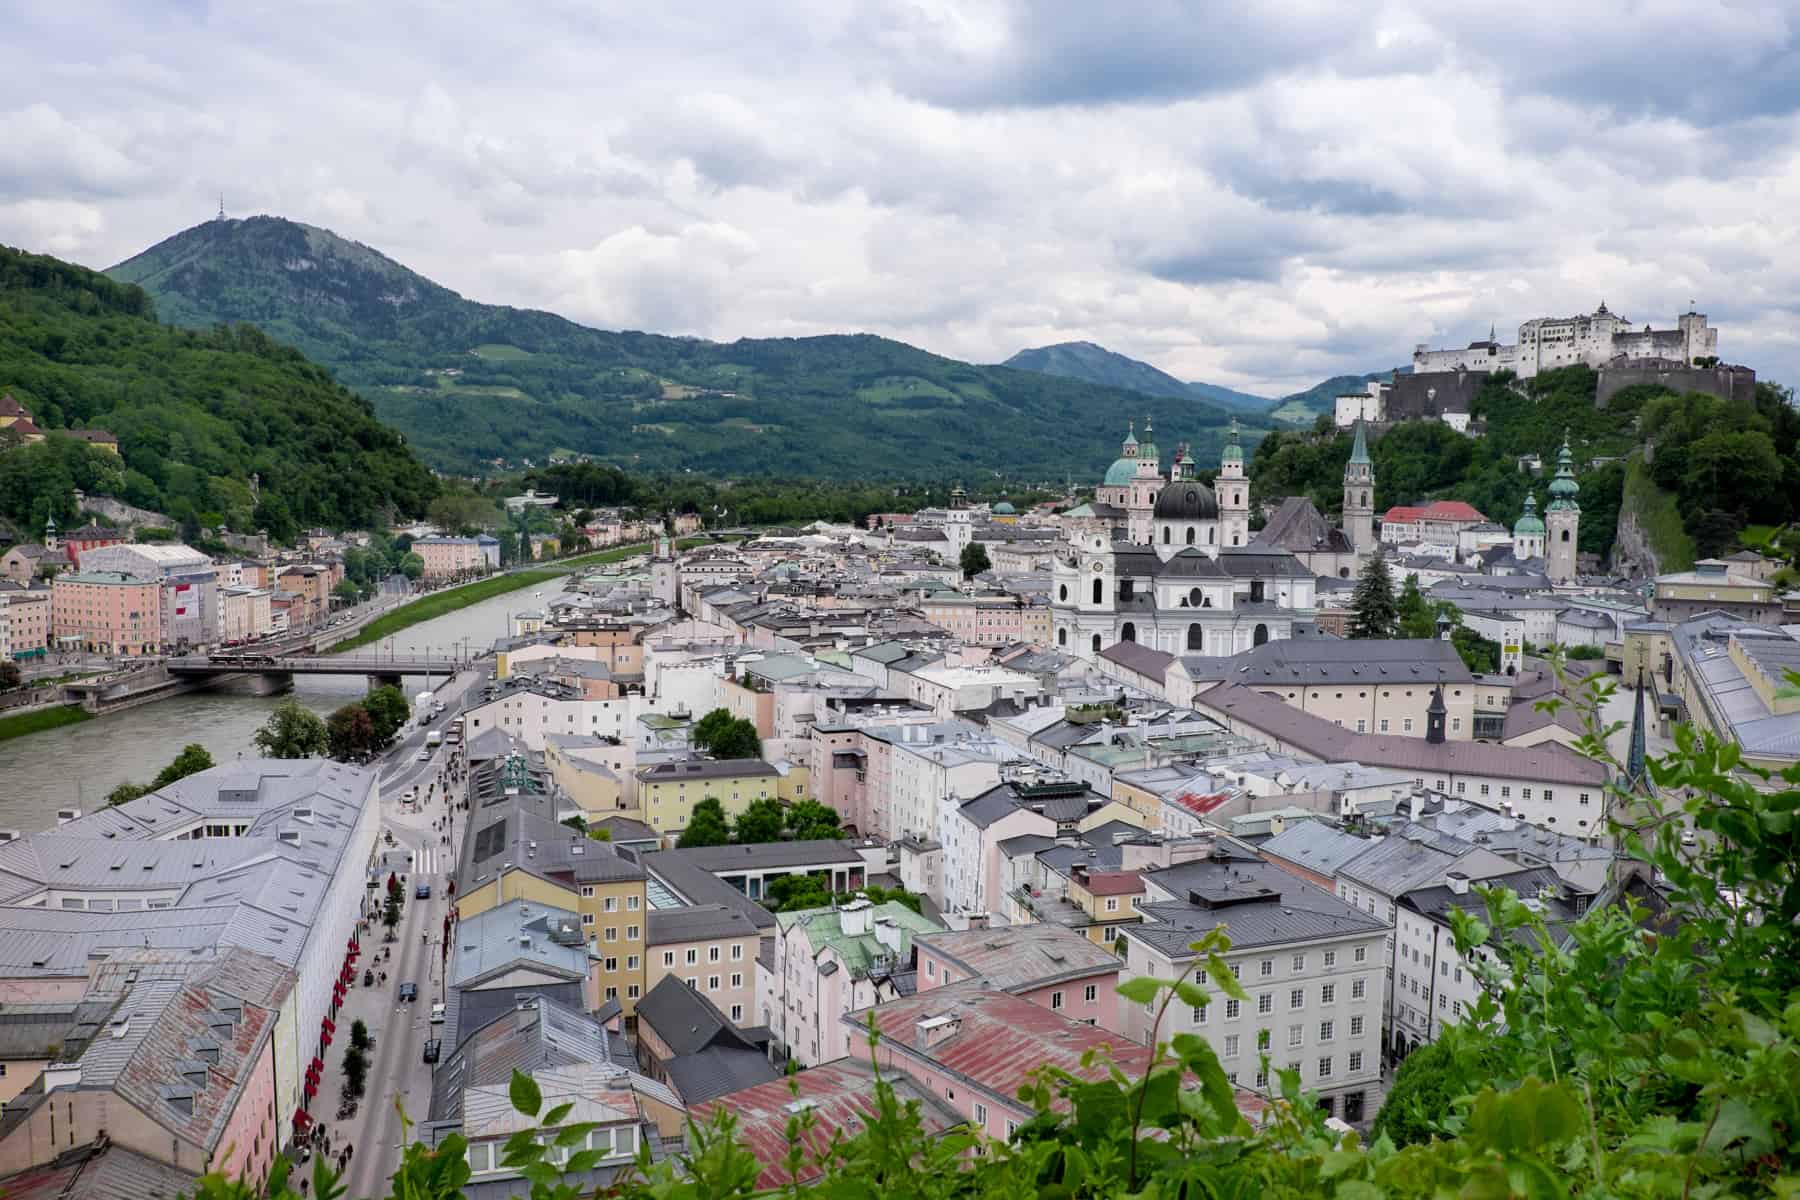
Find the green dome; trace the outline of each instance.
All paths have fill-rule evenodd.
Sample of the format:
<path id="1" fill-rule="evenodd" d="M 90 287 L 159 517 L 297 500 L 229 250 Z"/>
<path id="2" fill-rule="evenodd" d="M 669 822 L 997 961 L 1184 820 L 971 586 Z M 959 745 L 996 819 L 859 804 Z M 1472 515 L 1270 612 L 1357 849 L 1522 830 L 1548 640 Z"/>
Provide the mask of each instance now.
<path id="1" fill-rule="evenodd" d="M 1538 517 L 1535 496 L 1528 493 L 1523 514 L 1514 525 L 1513 532 L 1515 538 L 1530 535 L 1543 536 L 1546 532 L 1546 527 L 1543 521 Z"/>
<path id="2" fill-rule="evenodd" d="M 1230 427 L 1228 441 L 1222 452 L 1222 462 L 1242 462 L 1244 457 L 1239 441 L 1239 432 L 1237 420 L 1233 418 Z"/>
<path id="3" fill-rule="evenodd" d="M 1548 490 L 1552 498 L 1548 506 L 1549 511 L 1579 511 L 1579 505 L 1575 498 L 1580 490 L 1572 469 L 1572 455 L 1567 435 L 1558 454 L 1558 469 L 1555 477 L 1549 485 Z"/>
<path id="4" fill-rule="evenodd" d="M 994 505 L 991 510 L 993 514 L 1002 515 L 1012 515 L 1016 513 L 1015 507 L 1009 502 L 1003 500 Z"/>
<path id="5" fill-rule="evenodd" d="M 1137 459 L 1120 457 L 1107 469 L 1103 481 L 1103 486 L 1128 486 L 1136 475 Z"/>

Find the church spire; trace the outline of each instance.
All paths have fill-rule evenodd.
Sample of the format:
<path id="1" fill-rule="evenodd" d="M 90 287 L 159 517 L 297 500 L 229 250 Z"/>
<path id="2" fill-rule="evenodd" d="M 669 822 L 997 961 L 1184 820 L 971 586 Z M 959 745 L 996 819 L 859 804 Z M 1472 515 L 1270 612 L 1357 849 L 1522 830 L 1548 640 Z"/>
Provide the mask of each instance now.
<path id="1" fill-rule="evenodd" d="M 1645 676 L 1643 669 L 1640 665 L 1623 786 L 1629 792 L 1648 792 L 1651 787 L 1647 771 L 1646 754 L 1645 706 L 1644 702 Z"/>
<path id="2" fill-rule="evenodd" d="M 1349 462 L 1354 465 L 1371 465 L 1371 460 L 1368 453 L 1363 419 L 1359 417 L 1355 425 L 1353 449 Z"/>

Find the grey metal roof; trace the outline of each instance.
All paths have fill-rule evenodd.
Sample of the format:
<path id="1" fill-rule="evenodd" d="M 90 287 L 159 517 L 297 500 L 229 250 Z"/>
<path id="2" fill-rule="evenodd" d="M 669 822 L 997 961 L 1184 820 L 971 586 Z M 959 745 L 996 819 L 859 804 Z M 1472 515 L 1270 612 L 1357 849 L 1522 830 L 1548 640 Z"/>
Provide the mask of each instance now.
<path id="1" fill-rule="evenodd" d="M 1062 981 L 1118 972 L 1121 964 L 1116 954 L 1081 934 L 1056 925 L 1040 923 L 1003 928 L 921 933 L 915 937 L 915 946 L 928 950 L 956 965 L 964 977 L 979 977 L 1000 990 L 1019 992 Z"/>
<path id="2" fill-rule="evenodd" d="M 1263 854 L 1281 858 L 1327 877 L 1334 877 L 1343 865 L 1369 849 L 1371 844 L 1367 839 L 1346 832 L 1323 821 L 1310 820 L 1295 822 L 1263 843 L 1259 848 Z"/>
<path id="3" fill-rule="evenodd" d="M 676 1057 L 663 1064 L 662 1069 L 684 1104 L 691 1106 L 781 1078 L 781 1072 L 773 1066 L 762 1051 L 715 1045 L 691 1054 Z"/>
<path id="4" fill-rule="evenodd" d="M 1473 676 L 1450 642 L 1434 639 L 1376 640 L 1275 640 L 1235 656 L 1235 667 L 1227 677 L 1234 683 L 1256 686 L 1311 686 L 1339 684 L 1365 686 L 1402 683 L 1471 683 Z"/>
<path id="5" fill-rule="evenodd" d="M 455 988 L 474 986 L 497 972 L 524 969 L 563 979 L 585 980 L 588 972 L 588 953 L 577 913 L 516 898 L 456 923 L 448 983 Z"/>
<path id="6" fill-rule="evenodd" d="M 740 910 L 720 904 L 703 904 L 684 908 L 653 910 L 647 916 L 646 945 L 655 945 L 736 937 L 749 937 L 758 935 L 757 926 Z"/>
<path id="7" fill-rule="evenodd" d="M 630 1071 L 636 1064 L 624 1039 L 611 1034 L 588 1015 L 538 995 L 469 1034 L 434 1072 L 430 1114 L 432 1121 L 462 1120 L 464 1092 L 467 1088 L 507 1083 L 516 1068 L 530 1074 L 540 1069 L 584 1063 Z"/>
<path id="8" fill-rule="evenodd" d="M 10 1200 L 172 1200 L 195 1193 L 199 1177 L 114 1144 L 89 1143 L 61 1153 L 43 1164 L 0 1178 L 0 1191 Z"/>
<path id="9" fill-rule="evenodd" d="M 862 865 L 862 855 L 848 842 L 840 839 L 727 845 L 696 848 L 681 851 L 688 861 L 705 870 L 717 873 L 729 873 L 735 870 Z"/>
<path id="10" fill-rule="evenodd" d="M 1179 896 L 1196 895 L 1203 901 L 1181 900 L 1144 904 L 1143 922 L 1121 927 L 1124 936 L 1143 942 L 1165 956 L 1178 959 L 1191 957 L 1190 944 L 1218 925 L 1227 925 L 1234 950 L 1385 931 L 1388 925 L 1270 863 L 1196 862 L 1145 874 L 1160 887 Z"/>
<path id="11" fill-rule="evenodd" d="M 1515 863 L 1422 824 L 1409 823 L 1393 831 L 1383 840 L 1341 866 L 1339 876 L 1390 898 L 1443 879 L 1450 869 L 1462 870 L 1473 878 L 1483 878 L 1517 869 Z"/>
<path id="12" fill-rule="evenodd" d="M 665 976 L 640 999 L 634 1011 L 640 1025 L 648 1025 L 676 1058 L 695 1054 L 708 1047 L 717 1046 L 755 1051 L 757 1046 L 706 997 L 671 973 Z"/>
<path id="13" fill-rule="evenodd" d="M 716 904 L 736 909 L 761 931 L 772 930 L 776 923 L 774 916 L 760 905 L 689 858 L 695 851 L 674 849 L 649 853 L 642 856 L 642 862 L 653 883 L 659 883 L 687 905 Z"/>

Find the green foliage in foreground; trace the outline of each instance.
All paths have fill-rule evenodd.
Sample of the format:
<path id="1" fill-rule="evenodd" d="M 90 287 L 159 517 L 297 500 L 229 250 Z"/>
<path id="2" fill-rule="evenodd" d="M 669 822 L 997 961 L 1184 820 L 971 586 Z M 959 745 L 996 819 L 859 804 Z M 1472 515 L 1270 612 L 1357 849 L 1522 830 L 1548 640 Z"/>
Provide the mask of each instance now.
<path id="1" fill-rule="evenodd" d="M 461 609 L 492 597 L 538 584 L 557 577 L 565 572 L 546 569 L 521 571 L 491 576 L 472 583 L 430 594 L 405 604 L 369 623 L 353 637 L 332 646 L 330 652 L 337 653 L 371 644 L 411 626 Z"/>
<path id="2" fill-rule="evenodd" d="M 438 486 L 397 434 L 379 423 L 367 404 L 289 347 L 248 326 L 184 329 L 159 324 L 146 293 L 60 260 L 0 247 L 0 393 L 12 392 L 51 437 L 41 444 L 0 448 L 0 513 L 37 531 L 48 514 L 68 528 L 76 517 L 71 488 L 112 496 L 171 516 L 177 522 L 225 523 L 241 532 L 263 527 L 284 540 L 302 525 L 367 526 L 383 515 L 422 512 Z M 119 456 L 55 435 L 66 428 L 104 428 L 119 438 Z M 260 475 L 260 501 L 251 488 L 251 475 Z"/>
<path id="3" fill-rule="evenodd" d="M 793 1117 L 781 1173 L 795 1185 L 759 1193 L 759 1165 L 738 1141 L 728 1116 L 689 1131 L 684 1154 L 658 1163 L 645 1154 L 605 1192 L 632 1200 L 745 1200 L 758 1195 L 798 1197 L 798 1184 L 814 1177 L 821 1196 L 913 1200 L 1135 1197 L 1193 1200 L 1435 1200 L 1440 1197 L 1653 1200 L 1800 1195 L 1800 894 L 1800 766 L 1776 775 L 1742 766 L 1736 749 L 1680 726 L 1674 752 L 1650 766 L 1660 796 L 1685 797 L 1678 805 L 1609 794 L 1614 826 L 1636 862 L 1666 879 L 1670 912 L 1653 916 L 1637 906 L 1598 906 L 1565 930 L 1554 930 L 1508 890 L 1484 890 L 1485 912 L 1456 915 L 1453 935 L 1483 990 L 1460 1029 L 1404 1069 L 1371 1143 L 1333 1130 L 1291 1072 L 1281 1072 L 1259 1124 L 1239 1113 L 1235 1091 L 1207 1040 L 1185 1032 L 1157 1042 L 1147 1070 L 1127 1075 L 1096 1054 L 1092 1082 L 1046 1067 L 1022 1094 L 1038 1114 L 1003 1143 L 966 1129 L 929 1137 L 915 1107 L 883 1084 L 863 1128 L 813 1141 L 809 1114 Z M 526 1180 L 533 1200 L 569 1200 L 594 1193 L 569 1177 L 602 1161 L 579 1152 L 558 1166 L 550 1147 L 576 1145 L 588 1130 L 566 1125 L 567 1106 L 546 1112 L 536 1083 L 515 1075 L 512 1105 L 537 1123 L 508 1142 L 504 1162 Z M 1223 961 L 1229 938 L 1219 930 L 1194 945 L 1201 973 L 1174 980 L 1140 977 L 1119 987 L 1123 1002 L 1153 1006 L 1157 1030 L 1169 1008 L 1246 995 Z M 434 1148 L 410 1144 L 389 1191 L 394 1200 L 450 1200 L 470 1179 L 461 1136 Z M 1588 680 L 1584 753 L 1606 759 L 1605 735 L 1593 715 L 1612 683 Z M 211 1178 L 198 1193 L 207 1200 L 248 1200 L 252 1188 Z M 315 1163 L 314 1194 L 333 1195 L 331 1174 Z M 295 1200 L 286 1176 L 277 1173 L 268 1194 Z M 1693 845 L 1681 844 L 1683 823 L 1700 832 Z"/>
<path id="4" fill-rule="evenodd" d="M 80 706 L 72 705 L 36 710 L 31 712 L 0 716 L 0 741 L 90 720 L 93 716 Z"/>

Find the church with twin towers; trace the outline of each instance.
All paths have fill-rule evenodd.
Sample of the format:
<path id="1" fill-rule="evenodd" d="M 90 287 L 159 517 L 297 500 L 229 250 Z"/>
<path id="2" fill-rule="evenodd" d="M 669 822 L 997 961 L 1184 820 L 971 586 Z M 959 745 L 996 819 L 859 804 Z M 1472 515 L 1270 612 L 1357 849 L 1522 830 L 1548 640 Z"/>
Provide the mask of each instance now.
<path id="1" fill-rule="evenodd" d="M 1171 654 L 1221 657 L 1310 630 L 1315 613 L 1317 576 L 1349 578 L 1360 560 L 1374 552 L 1374 470 L 1360 421 L 1344 476 L 1343 527 L 1333 526 L 1304 496 L 1285 499 L 1261 531 L 1250 531 L 1250 482 L 1235 420 L 1211 486 L 1201 480 L 1186 444 L 1178 445 L 1165 467 L 1148 418 L 1140 438 L 1134 423 L 1096 492 L 1095 501 L 1069 513 L 1070 535 L 1054 563 L 1051 599 L 1054 644 L 1086 659 L 1119 642 L 1135 643 Z"/>

